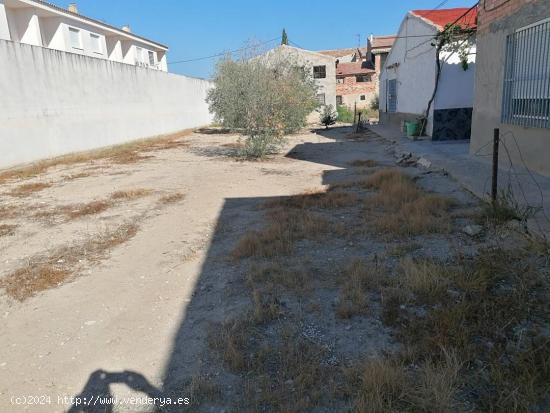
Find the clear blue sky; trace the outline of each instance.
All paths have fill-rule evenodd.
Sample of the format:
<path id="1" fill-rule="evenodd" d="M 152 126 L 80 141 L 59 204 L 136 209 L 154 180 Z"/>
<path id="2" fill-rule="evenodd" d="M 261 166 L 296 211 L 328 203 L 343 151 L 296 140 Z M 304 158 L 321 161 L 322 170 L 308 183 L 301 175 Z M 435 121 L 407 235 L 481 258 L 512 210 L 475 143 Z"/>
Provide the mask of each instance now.
<path id="1" fill-rule="evenodd" d="M 197 58 L 239 48 L 248 40 L 264 41 L 280 36 L 283 26 L 287 32 L 290 40 L 304 48 L 314 50 L 353 47 L 357 45 L 357 34 L 361 35 L 361 45 L 369 34 L 391 34 L 396 32 L 405 13 L 412 9 L 432 9 L 444 0 L 365 0 L 356 2 L 328 0 L 160 0 L 153 1 L 138 0 L 76 0 L 80 13 L 119 27 L 129 23 L 134 33 L 170 46 L 167 62 Z M 198 61 L 168 66 L 171 72 L 201 77 L 210 77 L 216 59 Z M 448 0 L 442 8 L 469 7 L 475 4 L 475 0 Z M 73 1 L 49 0 L 55 4 L 64 8 Z"/>

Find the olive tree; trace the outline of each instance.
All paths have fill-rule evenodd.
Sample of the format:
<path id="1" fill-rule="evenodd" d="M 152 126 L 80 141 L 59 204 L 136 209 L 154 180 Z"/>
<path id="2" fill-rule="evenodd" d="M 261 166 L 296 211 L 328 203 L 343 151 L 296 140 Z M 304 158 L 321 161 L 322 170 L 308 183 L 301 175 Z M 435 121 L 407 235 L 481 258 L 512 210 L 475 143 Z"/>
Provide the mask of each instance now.
<path id="1" fill-rule="evenodd" d="M 306 68 L 295 65 L 286 58 L 268 59 L 258 57 L 251 59 L 233 60 L 229 58 L 221 59 L 216 66 L 214 78 L 214 87 L 209 92 L 207 98 L 210 111 L 223 126 L 243 133 L 246 137 L 244 149 L 244 155 L 248 157 L 263 157 L 280 149 L 285 135 L 296 131 L 305 125 L 307 115 L 317 108 L 316 87 Z"/>

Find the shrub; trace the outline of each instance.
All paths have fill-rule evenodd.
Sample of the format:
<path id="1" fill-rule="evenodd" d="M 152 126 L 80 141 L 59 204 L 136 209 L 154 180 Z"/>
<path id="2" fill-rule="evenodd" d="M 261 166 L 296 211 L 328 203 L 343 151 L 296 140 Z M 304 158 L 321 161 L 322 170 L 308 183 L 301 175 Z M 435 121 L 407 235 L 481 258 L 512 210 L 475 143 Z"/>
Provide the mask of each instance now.
<path id="1" fill-rule="evenodd" d="M 348 109 L 347 106 L 342 105 L 338 105 L 337 107 L 338 117 L 338 121 L 346 123 L 352 123 L 353 121 L 353 112 Z"/>
<path id="2" fill-rule="evenodd" d="M 338 117 L 338 113 L 334 111 L 334 109 L 332 105 L 326 105 L 324 107 L 320 117 L 320 121 L 328 130 L 328 126 L 335 124 Z"/>
<path id="3" fill-rule="evenodd" d="M 379 108 L 379 97 L 377 93 L 372 99 L 370 103 L 369 108 L 374 111 L 377 111 Z"/>
<path id="4" fill-rule="evenodd" d="M 236 61 L 226 58 L 219 61 L 216 67 L 214 78 L 215 87 L 209 91 L 207 98 L 210 110 L 215 116 L 215 120 L 225 127 L 242 131 L 247 137 L 243 150 L 245 156 L 258 158 L 277 151 L 284 142 L 284 135 L 295 131 L 304 126 L 307 115 L 317 108 L 316 87 L 311 77 L 303 67 L 299 67 L 288 58 L 274 54 Z"/>

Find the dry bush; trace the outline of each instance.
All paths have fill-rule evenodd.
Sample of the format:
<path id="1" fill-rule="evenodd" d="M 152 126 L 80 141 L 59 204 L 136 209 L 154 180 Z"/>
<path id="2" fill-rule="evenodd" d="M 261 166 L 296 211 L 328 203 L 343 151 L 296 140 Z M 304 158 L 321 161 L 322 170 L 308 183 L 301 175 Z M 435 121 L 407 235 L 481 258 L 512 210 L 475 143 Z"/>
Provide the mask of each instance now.
<path id="1" fill-rule="evenodd" d="M 20 211 L 19 207 L 15 205 L 3 205 L 1 206 L 0 207 L 0 220 L 5 219 L 9 219 L 17 217 Z"/>
<path id="2" fill-rule="evenodd" d="M 97 214 L 103 212 L 111 207 L 112 203 L 109 201 L 102 200 L 98 200 L 83 204 L 68 205 L 61 208 L 62 212 L 70 219 L 76 219 L 85 216 Z M 53 211 L 54 214 L 57 211 Z"/>
<path id="3" fill-rule="evenodd" d="M 313 208 L 330 209 L 356 205 L 358 201 L 357 195 L 352 193 L 340 191 L 326 191 L 313 189 L 315 190 L 308 190 L 301 194 L 272 200 L 265 203 L 265 208 L 273 208 L 280 207 L 300 209 L 308 209 Z"/>
<path id="4" fill-rule="evenodd" d="M 52 186 L 51 183 L 42 182 L 33 183 L 25 184 L 21 185 L 7 193 L 10 195 L 17 197 L 26 197 L 36 192 L 42 191 L 44 189 Z"/>
<path id="5" fill-rule="evenodd" d="M 410 369 L 398 357 L 389 357 L 368 360 L 356 366 L 344 370 L 346 379 L 344 393 L 352 399 L 352 412 L 386 413 L 411 411 L 416 412 L 434 412 L 449 413 L 457 411 L 456 401 L 459 388 L 459 373 L 461 365 L 455 352 L 442 349 L 443 356 L 441 360 L 436 362 L 429 358 L 420 364 L 416 370 Z"/>
<path id="6" fill-rule="evenodd" d="M 356 366 L 345 370 L 345 375 L 347 379 L 346 387 L 344 391 L 352 400 L 352 411 L 355 412 L 387 413 L 399 411 L 403 404 L 407 389 L 407 378 L 405 366 L 394 359 L 385 358 L 368 360 Z"/>
<path id="7" fill-rule="evenodd" d="M 82 265 L 83 261 L 93 262 L 103 259 L 111 249 L 127 241 L 137 233 L 137 224 L 123 224 L 115 229 L 103 232 L 81 243 L 68 247 L 63 247 L 53 251 L 46 256 L 39 256 L 31 258 L 27 264 L 0 279 L 0 288 L 4 288 L 9 296 L 19 301 L 23 301 L 42 291 L 55 287 L 69 279 Z"/>
<path id="8" fill-rule="evenodd" d="M 159 200 L 159 203 L 164 205 L 178 202 L 184 199 L 185 195 L 184 194 L 179 192 L 163 195 Z"/>
<path id="9" fill-rule="evenodd" d="M 449 267 L 446 268 L 430 260 L 414 260 L 410 258 L 401 259 L 400 266 L 401 275 L 398 278 L 398 284 L 403 288 L 413 293 L 423 302 L 439 302 L 447 296 L 447 290 L 450 284 L 448 277 L 451 270 Z"/>
<path id="10" fill-rule="evenodd" d="M 278 299 L 271 294 L 266 294 L 255 288 L 252 293 L 253 305 L 252 316 L 255 323 L 260 324 L 268 322 L 280 318 L 283 314 L 283 310 Z"/>
<path id="11" fill-rule="evenodd" d="M 350 166 L 355 167 L 374 167 L 378 166 L 378 162 L 377 162 L 374 160 L 368 159 L 364 159 L 366 160 L 355 160 L 349 163 Z"/>
<path id="12" fill-rule="evenodd" d="M 63 180 L 66 181 L 70 181 L 83 178 L 88 177 L 92 175 L 91 172 L 79 172 L 81 173 L 71 174 L 63 176 Z"/>
<path id="13" fill-rule="evenodd" d="M 221 389 L 219 385 L 213 381 L 213 379 L 207 376 L 194 376 L 191 380 L 182 393 L 186 395 L 190 400 L 190 404 L 197 408 L 202 402 L 212 402 L 221 398 Z"/>
<path id="14" fill-rule="evenodd" d="M 111 198 L 115 200 L 132 200 L 140 198 L 146 196 L 150 195 L 153 191 L 152 189 L 140 188 L 124 190 L 117 191 L 111 194 Z"/>
<path id="15" fill-rule="evenodd" d="M 11 224 L 0 224 L 0 237 L 5 236 L 11 236 L 15 234 L 15 230 L 18 226 L 19 225 Z"/>
<path id="16" fill-rule="evenodd" d="M 336 310 L 337 315 L 341 318 L 350 318 L 356 315 L 362 315 L 368 313 L 368 289 L 377 289 L 389 282 L 381 267 L 375 263 L 368 264 L 359 259 L 355 259 L 345 268 L 340 277 L 340 281 L 343 285 L 340 289 Z"/>
<path id="17" fill-rule="evenodd" d="M 249 368 L 251 362 L 247 348 L 250 340 L 256 337 L 256 328 L 250 319 L 245 318 L 227 321 L 212 328 L 208 336 L 209 346 L 218 352 L 226 365 L 232 370 L 237 372 Z"/>
<path id="18" fill-rule="evenodd" d="M 259 231 L 250 231 L 242 237 L 235 248 L 232 253 L 233 258 L 237 259 L 249 257 L 264 257 L 268 258 L 283 255 L 287 255 L 291 253 L 295 242 L 301 239 L 314 239 L 331 230 L 331 223 L 318 215 L 297 210 L 277 208 L 272 210 L 267 214 L 269 221 L 267 227 Z"/>
<path id="19" fill-rule="evenodd" d="M 366 201 L 367 219 L 372 219 L 372 224 L 380 233 L 407 236 L 438 232 L 443 233 L 448 232 L 451 227 L 450 217 L 448 211 L 453 204 L 452 200 L 438 195 L 426 193 L 408 176 L 395 169 L 382 169 L 369 176 L 365 182 L 366 186 L 379 190 L 376 194 Z"/>

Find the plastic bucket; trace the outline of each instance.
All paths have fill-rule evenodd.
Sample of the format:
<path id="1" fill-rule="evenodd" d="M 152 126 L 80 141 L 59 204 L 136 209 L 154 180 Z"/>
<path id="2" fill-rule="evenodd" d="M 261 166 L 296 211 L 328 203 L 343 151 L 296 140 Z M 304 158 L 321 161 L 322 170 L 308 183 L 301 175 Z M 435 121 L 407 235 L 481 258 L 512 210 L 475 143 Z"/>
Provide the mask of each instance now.
<path id="1" fill-rule="evenodd" d="M 405 128 L 407 136 L 413 137 L 415 136 L 419 136 L 420 132 L 420 124 L 417 120 L 412 122 L 406 121 L 405 124 Z"/>

